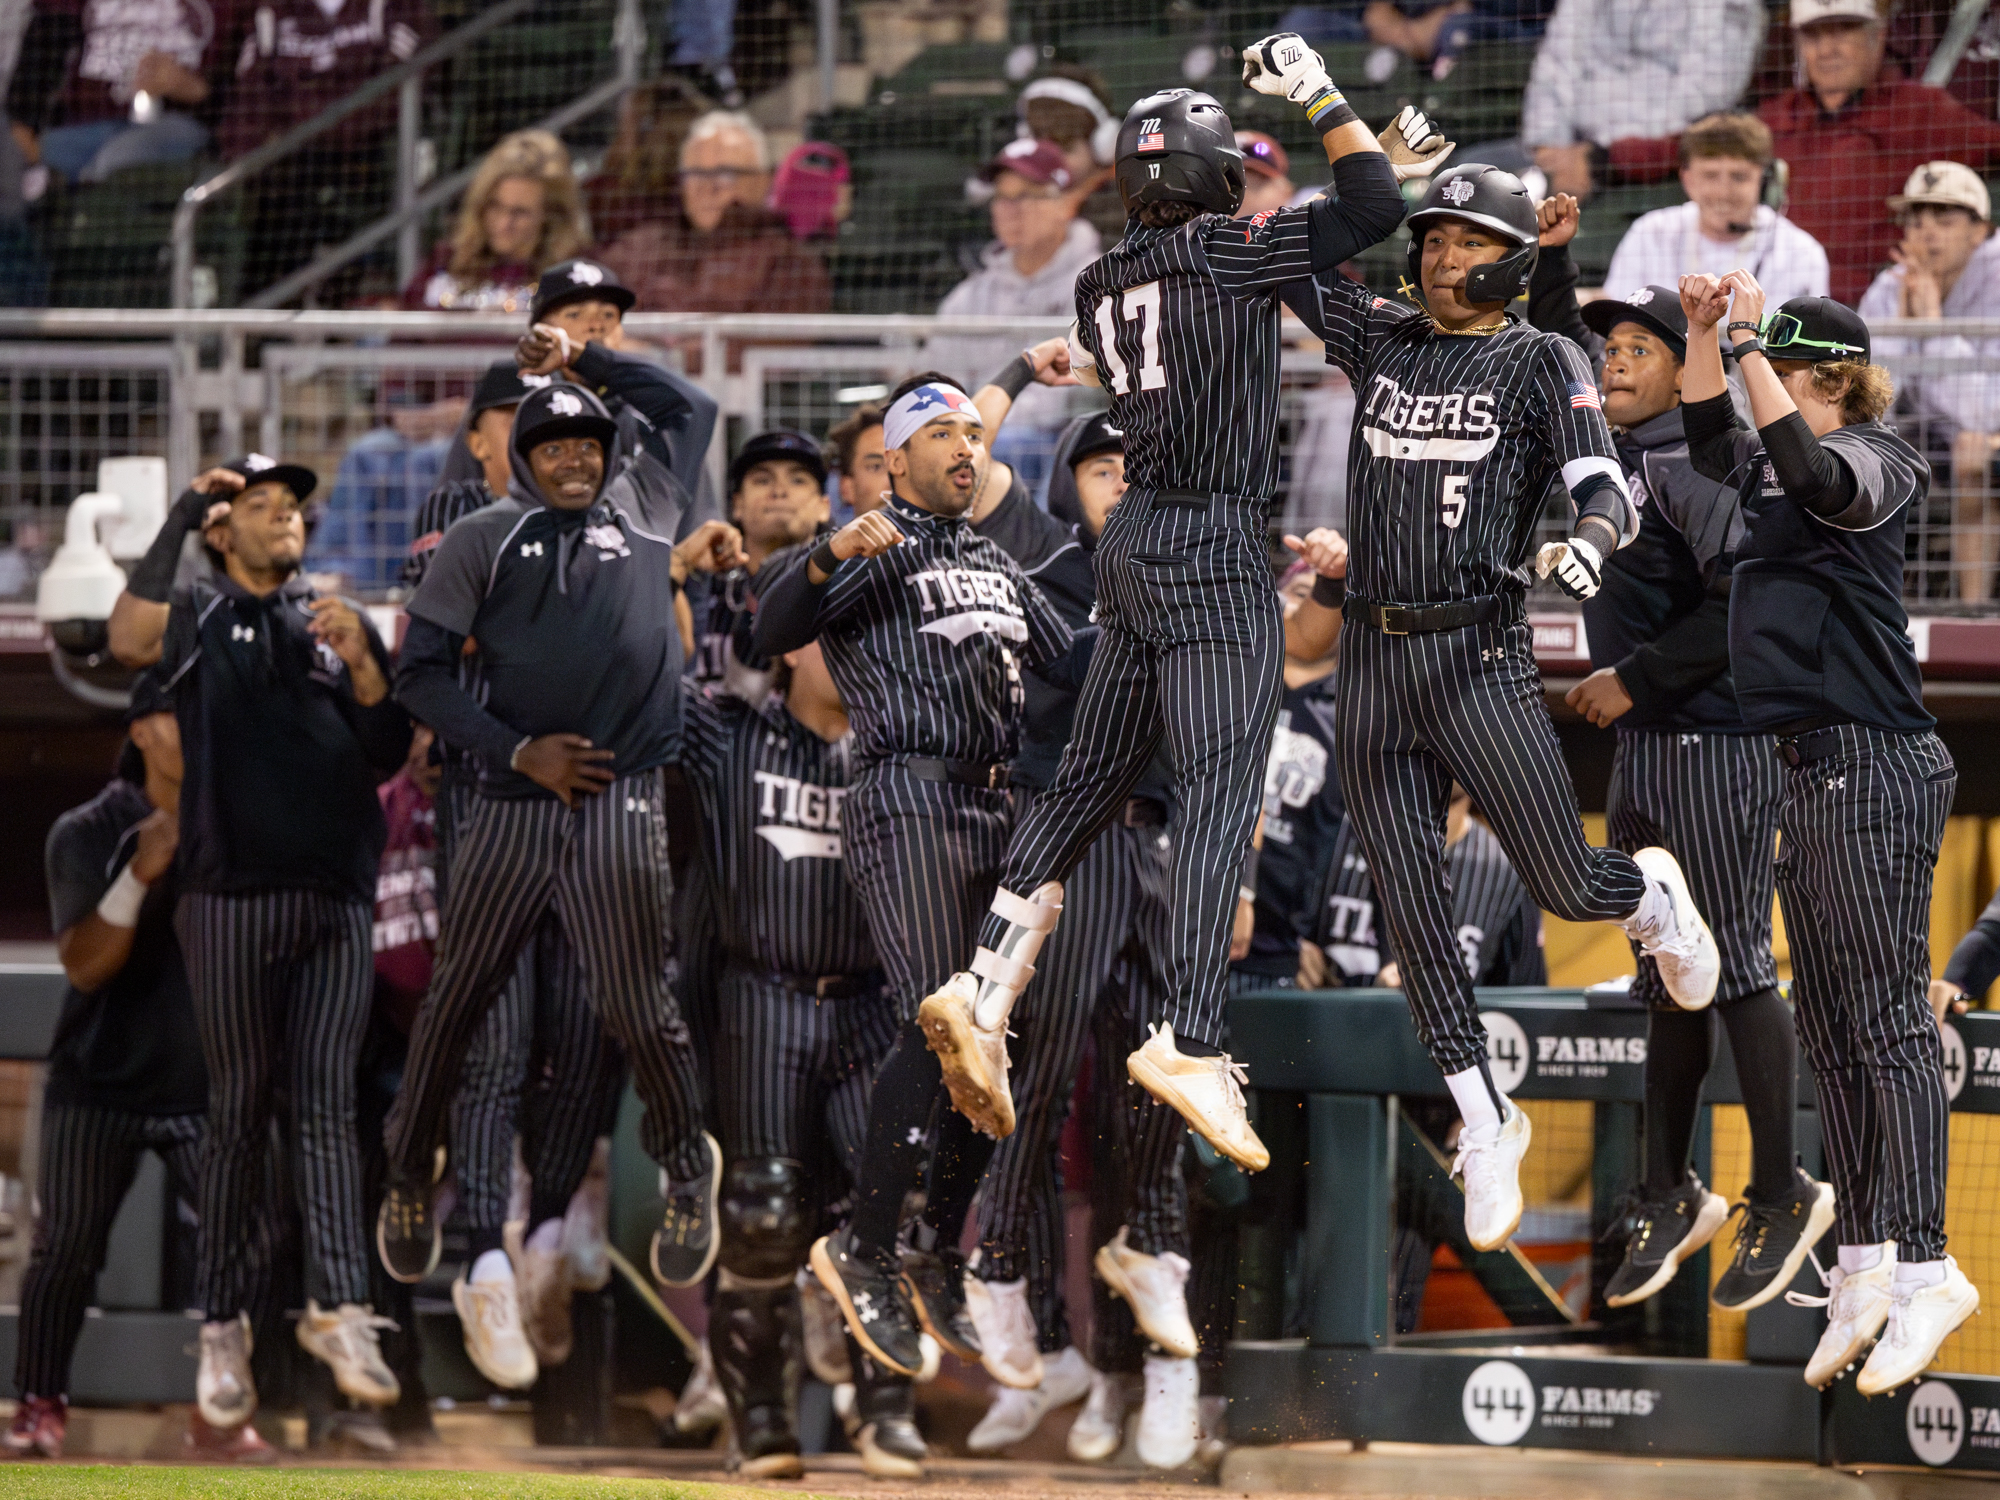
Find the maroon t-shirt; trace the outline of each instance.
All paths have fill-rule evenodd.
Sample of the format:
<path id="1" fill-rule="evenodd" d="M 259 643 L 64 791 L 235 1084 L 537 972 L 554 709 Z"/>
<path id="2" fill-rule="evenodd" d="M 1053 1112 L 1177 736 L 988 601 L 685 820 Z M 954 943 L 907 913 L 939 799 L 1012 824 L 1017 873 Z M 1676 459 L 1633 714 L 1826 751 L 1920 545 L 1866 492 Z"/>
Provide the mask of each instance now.
<path id="1" fill-rule="evenodd" d="M 133 95 L 133 75 L 140 61 L 151 52 L 164 53 L 194 73 L 209 76 L 214 87 L 218 50 L 229 46 L 235 10 L 232 0 L 38 0 L 38 7 L 47 13 L 74 16 L 82 29 L 81 45 L 61 91 L 57 118 L 69 125 L 126 117 Z"/>
<path id="2" fill-rule="evenodd" d="M 237 157 L 313 116 L 388 69 L 412 56 L 435 31 L 421 0 L 346 0 L 330 15 L 314 0 L 269 0 L 248 11 L 242 43 L 220 125 L 224 157 Z M 322 139 L 321 144 L 358 148 L 371 144 L 396 122 L 397 102 L 393 91 L 375 104 L 359 111 Z"/>
<path id="3" fill-rule="evenodd" d="M 439 920 L 435 871 L 435 813 L 432 799 L 418 788 L 406 768 L 377 789 L 387 826 L 387 838 L 378 874 L 373 930 L 377 1000 L 397 1029 L 407 1034 L 429 985 Z"/>

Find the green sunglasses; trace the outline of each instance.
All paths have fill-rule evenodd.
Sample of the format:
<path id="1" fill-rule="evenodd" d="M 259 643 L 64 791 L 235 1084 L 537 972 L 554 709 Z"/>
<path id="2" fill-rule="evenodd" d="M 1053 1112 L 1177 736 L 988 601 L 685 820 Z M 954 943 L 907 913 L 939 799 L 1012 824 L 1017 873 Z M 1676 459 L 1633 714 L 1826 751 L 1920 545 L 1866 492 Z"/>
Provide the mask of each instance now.
<path id="1" fill-rule="evenodd" d="M 1868 361 L 1868 352 L 1865 348 L 1838 341 L 1823 341 L 1804 337 L 1802 321 L 1794 314 L 1773 313 L 1767 317 L 1760 331 L 1760 338 L 1768 355 L 1775 358 L 1786 358 L 1792 349 L 1822 351 L 1807 357 L 1817 360 L 1858 358 L 1864 362 Z"/>

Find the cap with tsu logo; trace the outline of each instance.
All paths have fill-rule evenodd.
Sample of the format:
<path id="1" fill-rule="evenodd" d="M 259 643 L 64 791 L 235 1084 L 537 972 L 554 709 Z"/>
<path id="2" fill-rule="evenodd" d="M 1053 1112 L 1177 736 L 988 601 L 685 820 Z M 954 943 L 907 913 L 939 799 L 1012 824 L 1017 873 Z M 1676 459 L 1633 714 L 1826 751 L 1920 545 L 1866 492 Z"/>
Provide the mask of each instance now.
<path id="1" fill-rule="evenodd" d="M 556 383 L 532 393 L 519 405 L 511 438 L 515 449 L 524 455 L 539 443 L 566 437 L 595 437 L 608 459 L 617 436 L 617 426 L 593 393 L 571 383 Z"/>
<path id="2" fill-rule="evenodd" d="M 549 311 L 572 302 L 591 300 L 610 303 L 627 312 L 636 303 L 636 294 L 626 287 L 611 268 L 588 258 L 578 257 L 555 264 L 542 274 L 531 307 L 530 324 L 542 322 Z"/>

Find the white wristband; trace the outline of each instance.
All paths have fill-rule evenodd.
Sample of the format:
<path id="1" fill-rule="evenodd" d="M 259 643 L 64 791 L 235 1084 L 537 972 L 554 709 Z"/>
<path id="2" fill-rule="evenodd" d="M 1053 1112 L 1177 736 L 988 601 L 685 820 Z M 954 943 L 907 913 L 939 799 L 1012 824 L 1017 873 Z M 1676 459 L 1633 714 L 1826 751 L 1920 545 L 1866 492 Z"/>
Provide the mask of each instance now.
<path id="1" fill-rule="evenodd" d="M 137 877 L 128 863 L 98 903 L 97 915 L 110 926 L 129 929 L 136 928 L 148 886 Z"/>
<path id="2" fill-rule="evenodd" d="M 510 754 L 509 769 L 519 771 L 518 757 L 522 750 L 532 742 L 533 736 L 524 736 Z"/>

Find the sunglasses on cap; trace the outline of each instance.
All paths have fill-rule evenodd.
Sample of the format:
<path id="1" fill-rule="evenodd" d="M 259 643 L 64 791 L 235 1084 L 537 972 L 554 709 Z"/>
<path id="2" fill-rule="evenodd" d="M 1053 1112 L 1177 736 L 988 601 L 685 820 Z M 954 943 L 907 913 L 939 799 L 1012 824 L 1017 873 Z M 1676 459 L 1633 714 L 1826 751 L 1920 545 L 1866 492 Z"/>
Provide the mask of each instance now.
<path id="1" fill-rule="evenodd" d="M 1773 358 L 1788 358 L 1794 349 L 1820 351 L 1809 355 L 1802 354 L 1798 357 L 1820 361 L 1845 358 L 1858 358 L 1867 362 L 1869 355 L 1865 347 L 1840 341 L 1817 340 L 1805 337 L 1802 321 L 1795 314 L 1775 313 L 1767 317 L 1759 334 L 1767 355 Z"/>

